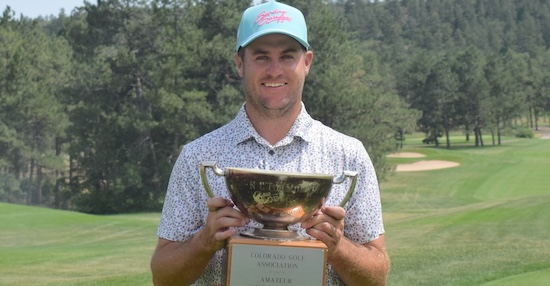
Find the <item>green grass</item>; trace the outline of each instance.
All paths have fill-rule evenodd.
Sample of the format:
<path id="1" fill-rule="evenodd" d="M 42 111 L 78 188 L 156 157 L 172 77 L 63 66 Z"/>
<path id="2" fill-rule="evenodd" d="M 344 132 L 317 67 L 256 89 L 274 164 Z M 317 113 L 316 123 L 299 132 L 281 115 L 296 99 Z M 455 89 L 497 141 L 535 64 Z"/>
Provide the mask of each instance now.
<path id="1" fill-rule="evenodd" d="M 502 146 L 473 147 L 460 135 L 453 137 L 453 150 L 422 145 L 420 137 L 408 138 L 404 151 L 424 153 L 427 157 L 412 159 L 389 158 L 390 163 L 411 162 L 419 160 L 451 160 L 461 163 L 459 167 L 432 171 L 395 173 L 381 184 L 386 230 L 386 241 L 392 264 L 388 285 L 481 285 L 485 286 L 534 285 L 546 285 L 550 278 L 550 140 L 505 138 Z M 149 261 L 156 242 L 156 229 L 160 214 L 145 214 L 102 216 L 0 203 L 0 285 L 115 285 L 151 285 Z M 490 144 L 490 139 L 486 138 L 486 144 Z"/>
<path id="2" fill-rule="evenodd" d="M 150 285 L 149 260 L 156 243 L 155 232 L 159 214 L 122 215 L 118 216 L 96 216 L 64 211 L 14 205 L 0 203 L 0 217 L 2 222 L 0 226 L 0 285 L 142 285 Z"/>
<path id="3" fill-rule="evenodd" d="M 427 157 L 414 159 L 390 159 L 390 162 L 397 163 L 436 159 L 460 162 L 460 167 L 432 171 L 396 173 L 381 184 L 386 227 L 386 243 L 393 262 L 388 285 L 546 285 L 550 278 L 550 140 L 506 138 L 502 146 L 473 147 L 461 141 L 461 136 L 454 138 L 453 149 L 429 147 L 413 140 L 402 151 L 424 153 Z"/>

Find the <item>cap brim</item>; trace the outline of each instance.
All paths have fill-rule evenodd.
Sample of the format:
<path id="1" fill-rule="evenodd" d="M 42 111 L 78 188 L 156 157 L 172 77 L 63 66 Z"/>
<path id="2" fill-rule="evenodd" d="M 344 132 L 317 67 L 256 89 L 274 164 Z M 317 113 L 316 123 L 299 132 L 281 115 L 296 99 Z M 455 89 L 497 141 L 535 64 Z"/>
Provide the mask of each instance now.
<path id="1" fill-rule="evenodd" d="M 301 44 L 306 50 L 309 50 L 309 44 L 300 39 L 298 36 L 285 30 L 279 29 L 266 29 L 252 35 L 246 39 L 237 47 L 237 52 L 240 48 L 245 47 L 253 41 L 260 37 L 270 34 L 282 34 L 291 37 Z"/>

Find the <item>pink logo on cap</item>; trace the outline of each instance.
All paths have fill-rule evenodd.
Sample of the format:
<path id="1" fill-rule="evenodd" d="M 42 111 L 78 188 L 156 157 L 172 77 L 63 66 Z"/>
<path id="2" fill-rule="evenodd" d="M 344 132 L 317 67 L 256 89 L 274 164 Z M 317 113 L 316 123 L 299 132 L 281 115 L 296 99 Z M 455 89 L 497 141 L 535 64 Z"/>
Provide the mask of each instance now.
<path id="1" fill-rule="evenodd" d="M 269 11 L 270 12 L 263 11 L 259 13 L 257 17 L 255 22 L 260 26 L 274 22 L 281 23 L 287 21 L 291 22 L 292 18 L 286 15 L 287 12 L 282 10 L 276 9 L 277 10 Z"/>

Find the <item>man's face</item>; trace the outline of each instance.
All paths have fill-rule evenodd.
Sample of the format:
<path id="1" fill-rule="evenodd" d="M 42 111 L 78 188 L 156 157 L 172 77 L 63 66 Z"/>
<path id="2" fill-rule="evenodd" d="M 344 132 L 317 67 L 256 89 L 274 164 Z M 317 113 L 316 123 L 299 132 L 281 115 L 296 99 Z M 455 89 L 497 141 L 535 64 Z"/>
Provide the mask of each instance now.
<path id="1" fill-rule="evenodd" d="M 280 34 L 269 34 L 255 40 L 245 47 L 243 59 L 236 55 L 237 70 L 244 81 L 247 111 L 252 108 L 261 115 L 271 117 L 278 117 L 286 114 L 291 110 L 300 110 L 303 86 L 313 58 L 313 53 L 304 49 L 296 40 L 288 36 Z"/>

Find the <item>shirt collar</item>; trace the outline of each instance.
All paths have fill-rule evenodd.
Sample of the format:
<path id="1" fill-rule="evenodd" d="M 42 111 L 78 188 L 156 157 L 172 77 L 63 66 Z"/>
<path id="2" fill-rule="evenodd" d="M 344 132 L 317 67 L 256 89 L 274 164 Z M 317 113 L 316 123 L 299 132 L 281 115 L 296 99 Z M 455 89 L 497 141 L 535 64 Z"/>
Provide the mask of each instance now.
<path id="1" fill-rule="evenodd" d="M 233 144 L 236 145 L 249 140 L 254 139 L 259 142 L 261 141 L 265 141 L 256 131 L 249 119 L 245 109 L 245 104 L 243 104 L 231 124 L 233 131 L 231 135 Z M 293 137 L 292 138 L 298 137 L 307 142 L 312 140 L 311 128 L 315 120 L 310 116 L 302 101 L 302 108 L 297 118 L 285 138 Z"/>

